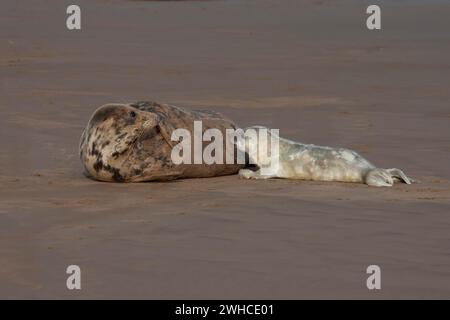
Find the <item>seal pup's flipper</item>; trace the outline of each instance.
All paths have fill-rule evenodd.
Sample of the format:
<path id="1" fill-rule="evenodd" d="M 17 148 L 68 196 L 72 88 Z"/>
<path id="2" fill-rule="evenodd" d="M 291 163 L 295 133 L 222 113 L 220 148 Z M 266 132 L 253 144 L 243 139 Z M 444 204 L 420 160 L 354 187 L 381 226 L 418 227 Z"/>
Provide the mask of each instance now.
<path id="1" fill-rule="evenodd" d="M 239 171 L 239 175 L 241 178 L 248 179 L 267 179 L 276 178 L 276 176 L 274 175 L 263 175 L 260 170 L 255 171 L 248 169 L 242 169 L 240 170 Z"/>
<path id="2" fill-rule="evenodd" d="M 386 170 L 393 178 L 398 180 L 407 184 L 412 184 L 414 181 L 408 177 L 406 175 L 402 170 L 395 168 L 391 168 L 393 169 L 386 169 Z"/>
<path id="3" fill-rule="evenodd" d="M 392 168 L 394 169 L 386 169 L 377 168 L 370 170 L 367 174 L 365 178 L 365 183 L 370 186 L 381 187 L 389 187 L 393 186 L 395 181 L 399 181 L 403 182 L 407 184 L 411 184 L 412 183 L 411 179 L 406 176 L 400 169 Z"/>

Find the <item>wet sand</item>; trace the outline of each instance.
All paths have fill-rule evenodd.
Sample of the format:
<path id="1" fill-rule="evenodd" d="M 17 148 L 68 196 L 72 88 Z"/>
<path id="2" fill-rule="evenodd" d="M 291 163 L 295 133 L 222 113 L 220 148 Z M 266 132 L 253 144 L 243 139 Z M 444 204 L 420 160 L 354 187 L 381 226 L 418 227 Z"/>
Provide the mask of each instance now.
<path id="1" fill-rule="evenodd" d="M 236 299 L 365 298 L 450 298 L 450 90 L 450 5 L 442 1 L 382 2 L 383 31 L 372 32 L 365 29 L 365 3 L 358 1 L 169 1 L 78 1 L 82 8 L 82 31 L 70 32 L 65 27 L 65 10 L 70 1 L 33 1 L 33 5 L 3 0 L 0 23 L 0 298 L 69 298 Z M 353 148 L 381 167 L 399 167 L 422 183 L 381 189 L 354 184 L 277 180 L 245 182 L 236 176 L 129 185 L 101 183 L 84 178 L 77 154 L 80 135 L 94 108 L 108 102 L 125 102 L 138 100 L 154 100 L 192 108 L 207 108 L 220 111 L 244 126 L 258 124 L 280 129 L 283 136 L 302 142 Z M 67 291 L 65 268 L 74 263 L 82 268 L 82 291 Z M 374 263 L 382 268 L 382 291 L 367 291 L 365 269 Z"/>

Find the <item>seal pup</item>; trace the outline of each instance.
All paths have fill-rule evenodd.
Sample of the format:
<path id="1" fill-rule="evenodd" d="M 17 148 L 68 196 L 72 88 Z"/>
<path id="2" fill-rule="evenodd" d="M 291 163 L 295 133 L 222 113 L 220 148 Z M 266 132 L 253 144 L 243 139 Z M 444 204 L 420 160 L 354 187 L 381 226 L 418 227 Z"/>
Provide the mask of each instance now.
<path id="1" fill-rule="evenodd" d="M 179 107 L 153 102 L 138 102 L 127 104 L 110 104 L 104 105 L 97 109 L 91 117 L 83 133 L 80 141 L 79 154 L 87 176 L 96 180 L 110 182 L 129 182 L 164 181 L 182 178 L 210 177 L 223 175 L 236 174 L 244 165 L 232 164 L 174 164 L 171 159 L 171 152 L 175 142 L 171 141 L 172 132 L 177 128 L 183 128 L 193 132 L 194 121 L 202 121 L 203 131 L 212 128 L 218 129 L 225 135 L 227 129 L 235 129 L 237 125 L 219 113 L 212 111 L 190 111 Z"/>
<path id="2" fill-rule="evenodd" d="M 370 186 L 383 187 L 392 187 L 395 181 L 399 181 L 410 185 L 414 181 L 407 177 L 402 170 L 394 168 L 392 169 L 386 169 L 378 168 L 356 152 L 345 148 L 335 148 L 310 144 L 305 144 L 282 138 L 277 136 L 279 140 L 279 147 L 278 154 L 272 155 L 278 157 L 279 165 L 274 167 L 274 169 L 263 175 L 260 170 L 253 170 L 246 168 L 239 171 L 240 177 L 248 179 L 258 179 L 281 178 L 321 181 L 330 181 L 345 182 L 364 183 Z M 249 147 L 245 150 L 249 153 L 250 163 L 256 164 L 260 168 L 263 166 L 270 166 L 272 158 L 268 155 L 260 155 L 257 146 L 259 139 L 251 139 L 246 135 L 242 143 L 238 144 L 238 148 L 245 149 L 244 143 Z M 265 128 L 270 136 L 270 132 L 266 127 L 255 126 L 248 129 L 260 130 Z"/>

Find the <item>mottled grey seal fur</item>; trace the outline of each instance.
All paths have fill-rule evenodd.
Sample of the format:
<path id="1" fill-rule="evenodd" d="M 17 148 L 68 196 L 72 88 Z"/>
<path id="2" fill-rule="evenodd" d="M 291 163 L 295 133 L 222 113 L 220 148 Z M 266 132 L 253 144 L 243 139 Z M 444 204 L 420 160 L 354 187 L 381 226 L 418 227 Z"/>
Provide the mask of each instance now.
<path id="1" fill-rule="evenodd" d="M 279 137 L 279 166 L 266 174 L 262 175 L 260 171 L 255 171 L 248 169 L 244 169 L 240 170 L 239 175 L 244 178 L 254 179 L 282 178 L 321 181 L 333 181 L 365 183 L 370 186 L 385 187 L 389 187 L 393 185 L 395 180 L 408 184 L 412 184 L 413 180 L 409 178 L 399 169 L 382 169 L 375 166 L 356 152 L 348 149 L 340 148 L 334 148 L 309 144 L 304 144 Z M 248 154 L 259 168 L 263 163 L 266 167 L 272 162 L 269 156 L 261 158 L 257 151 L 252 154 Z M 251 139 L 246 139 L 248 144 L 255 143 L 259 143 Z M 255 126 L 250 128 L 257 130 L 267 128 Z M 241 144 L 240 149 L 245 148 Z M 251 147 L 246 150 L 252 150 Z"/>
<path id="2" fill-rule="evenodd" d="M 237 125 L 217 112 L 209 111 L 189 111 L 178 107 L 152 102 L 140 102 L 129 104 L 106 104 L 95 111 L 82 135 L 80 143 L 80 157 L 87 176 L 99 181 L 124 182 L 163 181 L 184 178 L 208 177 L 235 174 L 244 166 L 235 164 L 183 164 L 175 165 L 171 159 L 171 152 L 173 145 L 171 134 L 176 128 L 183 128 L 193 132 L 194 121 L 202 121 L 203 131 L 210 128 L 219 129 L 225 137 L 226 129 L 235 129 Z M 208 144 L 204 143 L 203 148 Z"/>

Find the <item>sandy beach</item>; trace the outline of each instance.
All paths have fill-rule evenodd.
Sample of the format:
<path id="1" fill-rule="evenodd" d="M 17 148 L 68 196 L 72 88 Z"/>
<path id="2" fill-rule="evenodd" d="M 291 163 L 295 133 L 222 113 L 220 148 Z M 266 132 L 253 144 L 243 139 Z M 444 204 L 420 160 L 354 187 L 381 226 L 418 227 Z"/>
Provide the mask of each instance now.
<path id="1" fill-rule="evenodd" d="M 5 1 L 1 3 L 0 26 L 0 299 L 314 299 L 351 299 L 450 298 L 450 3 L 443 1 L 377 1 L 382 8 L 382 31 L 370 31 L 365 27 L 367 1 L 288 0 L 228 1 L 76 1 L 82 9 L 82 31 L 69 31 L 66 27 L 66 8 L 72 1 Z M 279 128 L 282 136 L 307 143 L 352 148 L 382 168 L 399 167 L 421 183 L 410 185 L 397 184 L 392 188 L 371 188 L 363 184 L 329 183 L 286 180 L 251 181 L 232 176 L 161 183 L 117 184 L 95 182 L 85 177 L 78 156 L 78 141 L 94 109 L 108 102 L 128 102 L 141 100 L 153 100 L 192 109 L 214 109 L 235 120 L 240 126 L 257 125 Z M 69 291 L 66 287 L 66 267 L 77 264 L 82 270 L 82 291 Z M 382 270 L 382 291 L 368 291 L 366 267 L 378 264 Z"/>

